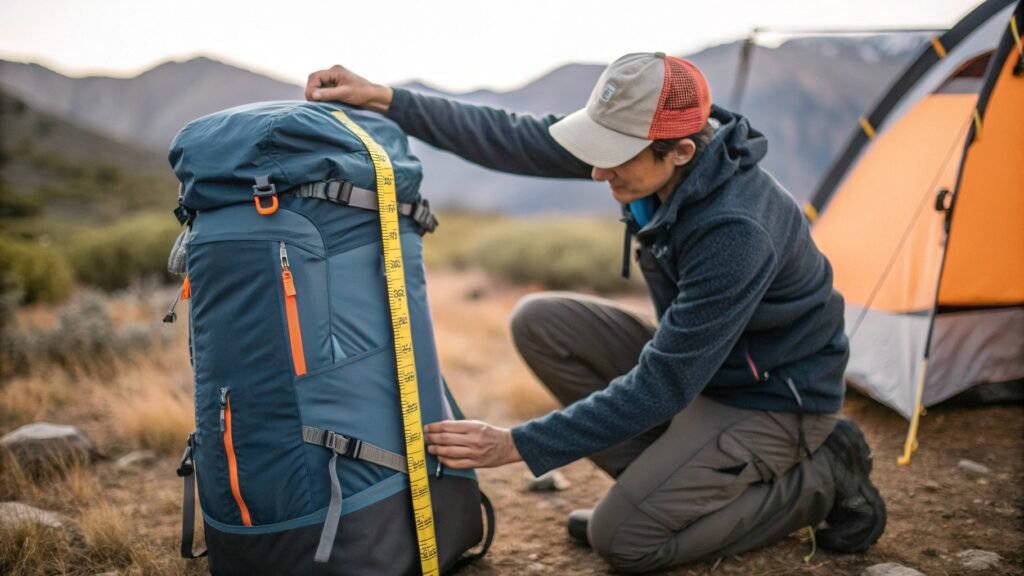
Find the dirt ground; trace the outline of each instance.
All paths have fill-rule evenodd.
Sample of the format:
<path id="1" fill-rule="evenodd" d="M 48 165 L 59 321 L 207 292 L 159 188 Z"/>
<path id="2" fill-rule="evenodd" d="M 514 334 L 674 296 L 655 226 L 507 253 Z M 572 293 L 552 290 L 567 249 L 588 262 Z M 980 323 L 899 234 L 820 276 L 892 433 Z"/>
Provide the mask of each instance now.
<path id="1" fill-rule="evenodd" d="M 876 454 L 874 480 L 888 504 L 889 525 L 880 542 L 864 555 L 839 555 L 820 550 L 805 564 L 810 545 L 797 534 L 768 548 L 738 556 L 686 566 L 667 573 L 675 575 L 734 574 L 767 575 L 797 574 L 858 575 L 869 565 L 894 561 L 932 576 L 964 574 L 1024 574 L 1024 406 L 931 409 L 922 422 L 920 448 L 909 468 L 896 465 L 908 424 L 897 414 L 867 399 L 851 393 L 843 413 L 859 422 Z M 546 413 L 555 404 L 524 367 L 508 337 L 507 320 L 516 301 L 530 289 L 503 287 L 476 273 L 431 272 L 431 299 L 443 369 L 467 416 L 506 426 Z M 480 471 L 481 486 L 494 502 L 497 513 L 497 536 L 488 557 L 463 571 L 468 576 L 535 574 L 611 574 L 610 570 L 593 552 L 570 543 L 563 524 L 570 510 L 594 506 L 612 481 L 588 461 L 577 462 L 562 470 L 572 486 L 561 492 L 535 493 L 524 489 L 525 464 Z M 107 451 L 113 457 L 94 466 L 93 471 L 106 501 L 123 510 L 132 521 L 135 535 L 172 559 L 177 553 L 180 524 L 181 483 L 175 476 L 176 458 L 167 455 L 150 468 L 127 473 L 116 469 L 112 460 L 132 447 L 109 441 Z M 998 569 L 972 573 L 961 566 L 955 554 L 972 548 L 996 552 L 1004 558 Z M 53 417 L 80 426 L 101 442 L 117 436 L 103 415 L 81 416 L 72 411 Z M 971 459 L 992 469 L 988 475 L 974 475 L 958 469 L 960 459 Z M 623 303 L 649 314 L 647 299 L 639 295 L 620 298 Z M 186 565 L 180 572 L 206 575 L 205 561 Z"/>

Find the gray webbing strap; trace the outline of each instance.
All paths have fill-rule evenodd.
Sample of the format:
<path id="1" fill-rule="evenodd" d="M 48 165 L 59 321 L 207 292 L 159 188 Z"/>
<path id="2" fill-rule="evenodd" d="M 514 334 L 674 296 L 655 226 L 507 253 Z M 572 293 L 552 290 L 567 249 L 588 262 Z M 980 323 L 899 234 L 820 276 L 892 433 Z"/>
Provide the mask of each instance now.
<path id="1" fill-rule="evenodd" d="M 366 189 L 356 187 L 349 181 L 331 180 L 327 181 L 306 183 L 291 189 L 287 193 L 291 193 L 300 197 L 324 200 L 334 203 L 378 212 L 378 201 L 376 192 Z M 399 203 L 398 208 L 399 214 L 413 219 L 420 227 L 423 232 L 433 232 L 437 227 L 438 223 L 436 217 L 431 213 L 427 200 L 422 200 L 419 204 Z"/>
<path id="2" fill-rule="evenodd" d="M 331 480 L 331 498 L 314 561 L 320 563 L 325 563 L 329 561 L 341 516 L 342 508 L 342 490 L 338 479 L 336 465 L 338 456 L 343 456 L 380 465 L 406 474 L 406 460 L 402 456 L 358 439 L 309 426 L 303 426 L 303 438 L 304 442 L 329 448 L 333 453 L 328 466 Z"/>
<path id="3" fill-rule="evenodd" d="M 193 548 L 195 513 L 196 502 L 195 497 L 193 451 L 195 432 L 189 435 L 186 447 L 176 474 L 184 479 L 182 526 L 182 537 L 180 551 L 182 558 L 193 559 L 200 558 L 208 555 L 206 550 L 196 553 Z"/>
<path id="4" fill-rule="evenodd" d="M 405 457 L 401 455 L 361 440 L 309 426 L 303 426 L 303 438 L 305 442 L 331 449 L 335 454 L 358 460 L 369 462 L 403 473 L 407 471 Z"/>
<path id="5" fill-rule="evenodd" d="M 318 563 L 325 563 L 329 561 L 341 516 L 342 508 L 342 493 L 336 470 L 336 464 L 339 453 L 335 452 L 332 456 L 329 463 L 329 470 L 331 481 L 331 497 L 328 510 L 314 559 Z"/>

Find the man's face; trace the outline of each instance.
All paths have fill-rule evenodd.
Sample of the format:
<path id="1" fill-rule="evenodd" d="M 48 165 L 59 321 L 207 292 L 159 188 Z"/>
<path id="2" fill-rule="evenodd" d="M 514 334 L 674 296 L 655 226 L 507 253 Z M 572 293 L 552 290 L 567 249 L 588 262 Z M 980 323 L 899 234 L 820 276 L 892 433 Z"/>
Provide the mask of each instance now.
<path id="1" fill-rule="evenodd" d="M 676 168 L 689 162 L 693 158 L 694 148 L 692 140 L 684 139 L 676 150 L 671 151 L 662 159 L 656 158 L 650 147 L 646 148 L 635 157 L 618 166 L 610 168 L 592 168 L 592 179 L 601 182 L 608 182 L 613 196 L 619 203 L 626 204 L 657 193 L 662 201 L 666 200 L 681 178 L 677 173 Z"/>

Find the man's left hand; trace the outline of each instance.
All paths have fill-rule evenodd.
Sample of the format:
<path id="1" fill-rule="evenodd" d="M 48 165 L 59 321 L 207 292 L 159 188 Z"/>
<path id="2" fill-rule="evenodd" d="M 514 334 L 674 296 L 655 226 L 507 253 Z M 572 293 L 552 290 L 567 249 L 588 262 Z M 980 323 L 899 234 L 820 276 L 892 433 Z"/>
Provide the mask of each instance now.
<path id="1" fill-rule="evenodd" d="M 522 460 L 513 440 L 510 430 L 496 427 L 480 421 L 463 421 L 448 420 L 429 424 L 425 427 L 428 451 L 439 459 L 443 465 L 453 468 L 476 468 L 495 467 Z"/>

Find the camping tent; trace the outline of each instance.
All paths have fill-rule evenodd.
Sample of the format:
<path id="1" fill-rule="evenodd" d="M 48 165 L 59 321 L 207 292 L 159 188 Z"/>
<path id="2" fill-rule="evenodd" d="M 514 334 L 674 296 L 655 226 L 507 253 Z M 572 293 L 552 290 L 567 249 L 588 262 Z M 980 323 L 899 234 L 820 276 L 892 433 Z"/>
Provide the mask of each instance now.
<path id="1" fill-rule="evenodd" d="M 980 384 L 1018 381 L 1024 377 L 1024 132 L 1024 50 L 1020 34 L 1024 21 L 1024 1 L 988 0 L 945 33 L 930 42 L 869 115 L 861 118 L 859 128 L 806 207 L 816 242 L 833 264 L 835 283 L 846 299 L 846 321 L 852 349 L 847 375 L 853 385 L 912 420 L 902 463 L 906 463 L 916 446 L 917 428 L 923 409 Z"/>

